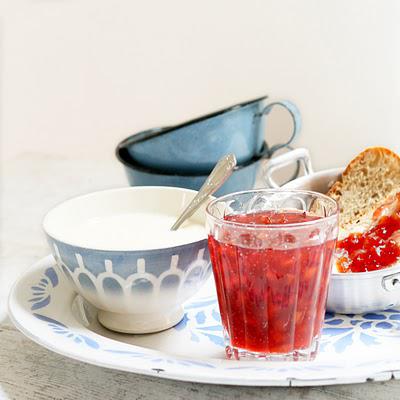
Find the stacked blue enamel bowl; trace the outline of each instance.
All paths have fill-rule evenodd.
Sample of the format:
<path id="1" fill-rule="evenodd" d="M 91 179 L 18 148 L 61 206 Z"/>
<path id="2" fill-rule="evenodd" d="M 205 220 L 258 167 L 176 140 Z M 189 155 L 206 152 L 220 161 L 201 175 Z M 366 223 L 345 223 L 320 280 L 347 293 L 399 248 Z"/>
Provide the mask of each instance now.
<path id="1" fill-rule="evenodd" d="M 286 101 L 267 103 L 267 96 L 247 101 L 172 127 L 158 128 L 152 129 L 135 134 L 125 139 L 117 146 L 116 153 L 118 159 L 124 166 L 129 182 L 133 186 L 173 186 L 198 190 L 202 185 L 213 168 L 220 158 L 229 153 L 235 154 L 238 164 L 230 179 L 224 184 L 216 194 L 217 196 L 254 187 L 258 171 L 263 162 L 275 151 L 290 144 L 297 134 L 300 128 L 300 116 L 296 107 L 291 103 Z M 266 117 L 275 105 L 280 105 L 287 109 L 293 118 L 293 131 L 291 137 L 286 143 L 269 147 L 264 140 L 266 125 Z"/>

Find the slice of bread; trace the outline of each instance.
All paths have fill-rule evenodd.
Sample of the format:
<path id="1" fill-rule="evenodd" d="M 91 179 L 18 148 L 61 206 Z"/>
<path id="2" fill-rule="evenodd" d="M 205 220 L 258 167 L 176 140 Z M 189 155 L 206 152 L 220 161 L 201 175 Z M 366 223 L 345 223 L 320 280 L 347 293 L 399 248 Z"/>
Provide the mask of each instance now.
<path id="1" fill-rule="evenodd" d="M 384 202 L 387 197 L 400 191 L 400 157 L 390 150 L 382 147 L 372 147 L 366 149 L 351 161 L 343 173 L 341 179 L 333 184 L 327 194 L 338 202 L 340 210 L 339 226 L 341 231 L 339 237 L 342 238 L 351 232 L 361 232 L 366 230 L 370 225 L 372 220 L 372 216 L 377 207 Z"/>

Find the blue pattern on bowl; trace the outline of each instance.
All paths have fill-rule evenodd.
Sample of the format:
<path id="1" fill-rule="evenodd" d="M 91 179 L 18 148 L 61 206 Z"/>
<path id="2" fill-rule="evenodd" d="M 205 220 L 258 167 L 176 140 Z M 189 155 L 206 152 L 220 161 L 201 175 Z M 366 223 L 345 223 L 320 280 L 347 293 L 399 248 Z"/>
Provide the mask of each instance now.
<path id="1" fill-rule="evenodd" d="M 106 190 L 78 197 L 67 201 L 54 208 L 44 218 L 43 227 L 54 256 L 60 269 L 68 279 L 74 290 L 99 309 L 98 319 L 103 325 L 111 329 L 128 333 L 147 333 L 166 329 L 179 322 L 183 315 L 182 303 L 197 292 L 210 275 L 211 266 L 207 243 L 207 235 L 202 226 L 205 222 L 203 206 L 192 218 L 193 223 L 197 224 L 195 235 L 187 237 L 184 232 L 179 236 L 169 233 L 168 226 L 162 228 L 161 219 L 160 224 L 150 225 L 151 230 L 145 244 L 135 240 L 134 235 L 141 235 L 145 223 L 125 226 L 127 236 L 121 235 L 121 241 L 117 230 L 106 218 L 115 214 L 119 216 L 118 225 L 124 225 L 125 218 L 136 213 L 145 216 L 150 213 L 156 216 L 163 215 L 171 217 L 179 214 L 197 193 L 186 189 L 170 188 L 166 187 L 136 188 L 125 187 L 118 189 Z M 76 234 L 85 221 L 101 221 L 103 242 L 93 240 L 94 227 L 82 237 Z M 152 243 L 153 235 L 159 235 L 159 245 Z M 134 238 L 129 240 L 131 231 Z"/>
<path id="2" fill-rule="evenodd" d="M 166 294 L 171 294 L 171 303 L 181 303 L 197 291 L 210 275 L 211 271 L 211 266 L 206 239 L 184 245 L 162 249 L 126 251 L 112 251 L 92 249 L 74 246 L 55 239 L 47 235 L 48 241 L 59 266 L 77 291 L 95 305 L 100 308 L 122 313 L 134 313 L 137 309 L 136 303 L 145 301 L 146 297 L 154 299 L 160 298 Z M 113 298 L 125 298 L 125 300 L 114 304 L 109 301 Z"/>

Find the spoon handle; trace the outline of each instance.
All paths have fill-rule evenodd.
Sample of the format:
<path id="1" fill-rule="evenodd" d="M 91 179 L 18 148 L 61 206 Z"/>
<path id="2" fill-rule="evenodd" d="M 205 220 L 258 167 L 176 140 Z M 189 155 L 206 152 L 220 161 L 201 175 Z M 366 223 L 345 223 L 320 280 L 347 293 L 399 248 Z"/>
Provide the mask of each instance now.
<path id="1" fill-rule="evenodd" d="M 182 223 L 188 218 L 193 215 L 198 208 L 207 200 L 209 196 L 217 191 L 231 175 L 236 164 L 236 158 L 234 154 L 228 154 L 220 159 L 202 186 L 197 194 L 180 216 L 171 228 L 172 231 L 177 230 Z"/>

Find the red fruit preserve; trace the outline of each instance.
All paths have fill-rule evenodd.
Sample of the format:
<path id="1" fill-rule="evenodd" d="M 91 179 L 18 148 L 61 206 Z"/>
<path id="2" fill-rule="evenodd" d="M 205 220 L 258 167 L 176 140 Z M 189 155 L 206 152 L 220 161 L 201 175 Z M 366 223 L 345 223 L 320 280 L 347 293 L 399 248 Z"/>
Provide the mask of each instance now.
<path id="1" fill-rule="evenodd" d="M 311 347 L 320 333 L 324 317 L 332 257 L 335 247 L 335 240 L 315 240 L 315 245 L 310 245 L 312 236 L 318 237 L 322 234 L 317 227 L 306 230 L 302 229 L 302 234 L 297 234 L 295 225 L 288 225 L 287 231 L 278 226 L 279 234 L 275 235 L 272 230 L 250 229 L 248 233 L 243 233 L 243 229 L 238 225 L 239 237 L 232 236 L 232 227 L 224 231 L 223 225 L 217 237 L 209 235 L 209 245 L 223 326 L 233 348 L 255 353 L 282 354 L 291 354 Z M 250 214 L 226 216 L 225 220 L 246 224 L 265 225 L 277 224 L 281 225 L 312 221 L 321 219 L 303 212 L 282 212 L 264 211 Z"/>
<path id="2" fill-rule="evenodd" d="M 353 233 L 337 243 L 337 267 L 339 272 L 362 272 L 379 270 L 391 266 L 400 260 L 400 192 L 398 194 L 387 199 L 385 203 L 377 209 L 373 215 L 372 221 L 372 225 L 365 233 Z"/>

